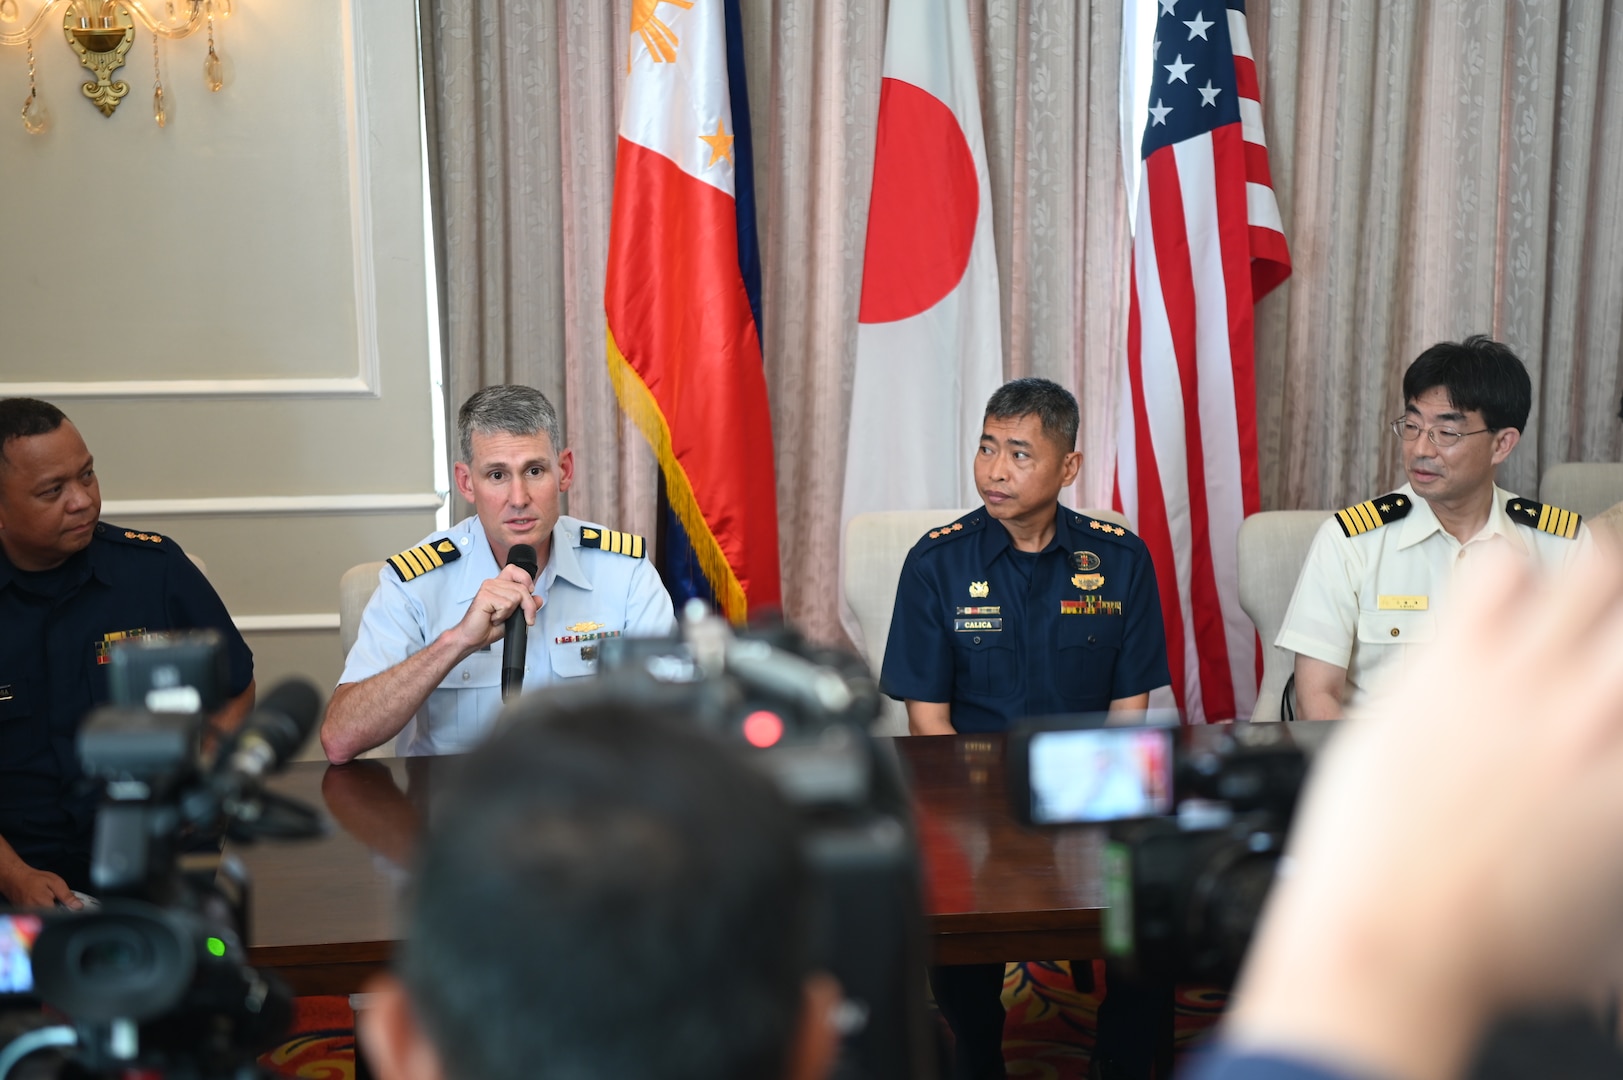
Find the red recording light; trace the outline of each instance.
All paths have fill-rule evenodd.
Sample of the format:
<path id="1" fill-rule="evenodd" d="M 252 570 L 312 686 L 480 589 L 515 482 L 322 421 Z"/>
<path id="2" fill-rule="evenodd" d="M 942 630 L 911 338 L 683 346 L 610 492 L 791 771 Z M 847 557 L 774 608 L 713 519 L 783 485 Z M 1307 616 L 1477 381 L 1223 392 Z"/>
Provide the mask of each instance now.
<path id="1" fill-rule="evenodd" d="M 784 731 L 784 721 L 776 714 L 767 710 L 759 710 L 748 715 L 743 721 L 742 732 L 746 741 L 751 745 L 758 748 L 766 748 L 774 745 L 782 738 Z"/>

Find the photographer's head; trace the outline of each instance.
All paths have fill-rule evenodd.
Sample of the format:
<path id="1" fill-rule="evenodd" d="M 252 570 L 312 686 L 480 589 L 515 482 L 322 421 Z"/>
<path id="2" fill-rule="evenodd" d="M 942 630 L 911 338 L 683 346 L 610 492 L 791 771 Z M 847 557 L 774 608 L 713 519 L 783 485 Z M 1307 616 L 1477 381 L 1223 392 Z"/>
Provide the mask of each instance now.
<path id="1" fill-rule="evenodd" d="M 829 1018 L 839 990 L 812 962 L 814 896 L 797 817 L 768 780 L 714 740 L 636 709 L 596 705 L 509 728 L 471 756 L 433 829 L 421 861 L 406 940 L 396 964 L 405 995 L 392 985 L 365 1019 L 365 1044 L 377 1074 L 390 1080 L 517 1080 L 522 1077 L 813 1078 L 826 1076 L 838 1043 Z"/>

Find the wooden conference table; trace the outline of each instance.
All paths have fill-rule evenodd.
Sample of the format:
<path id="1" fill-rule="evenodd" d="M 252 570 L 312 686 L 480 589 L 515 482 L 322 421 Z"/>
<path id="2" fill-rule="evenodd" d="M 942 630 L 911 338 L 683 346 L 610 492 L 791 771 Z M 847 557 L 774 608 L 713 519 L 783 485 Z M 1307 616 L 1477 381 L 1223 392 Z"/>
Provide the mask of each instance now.
<path id="1" fill-rule="evenodd" d="M 964 735 L 894 740 L 910 780 L 924 865 L 926 925 L 937 963 L 1099 957 L 1102 889 L 1097 870 L 1104 831 L 1102 827 L 1032 830 L 1015 822 L 1006 796 L 1003 735 Z M 366 760 L 335 768 L 322 763 L 296 763 L 272 782 L 271 788 L 323 810 L 331 826 L 320 840 L 227 846 L 246 863 L 252 878 L 249 936 L 250 963 L 274 969 L 300 994 L 352 993 L 388 960 L 399 932 L 402 894 L 418 821 L 432 812 L 433 792 L 457 766 L 454 757 Z"/>

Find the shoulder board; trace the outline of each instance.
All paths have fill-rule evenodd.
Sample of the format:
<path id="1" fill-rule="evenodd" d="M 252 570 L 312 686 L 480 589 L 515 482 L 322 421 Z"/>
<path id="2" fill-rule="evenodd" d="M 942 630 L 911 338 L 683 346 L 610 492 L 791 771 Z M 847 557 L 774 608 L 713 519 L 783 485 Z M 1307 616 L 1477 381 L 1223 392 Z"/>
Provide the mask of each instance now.
<path id="1" fill-rule="evenodd" d="M 1354 537 L 1406 517 L 1412 507 L 1411 497 L 1397 493 L 1391 493 L 1336 511 L 1335 517 L 1346 537 Z"/>
<path id="2" fill-rule="evenodd" d="M 1069 509 L 1061 511 L 1070 515 L 1070 523 L 1073 528 L 1083 528 L 1118 537 L 1123 537 L 1131 532 L 1127 527 L 1102 519 L 1096 519 Z"/>
<path id="3" fill-rule="evenodd" d="M 140 547 L 150 547 L 173 546 L 173 541 L 155 532 L 126 529 L 105 522 L 97 524 L 96 533 L 103 538 Z"/>
<path id="4" fill-rule="evenodd" d="M 581 541 L 580 547 L 598 549 L 639 559 L 645 557 L 645 542 L 642 536 L 583 524 L 580 531 Z"/>
<path id="5" fill-rule="evenodd" d="M 388 558 L 387 562 L 395 571 L 401 581 L 408 582 L 460 558 L 460 551 L 455 543 L 446 536 L 435 540 L 431 540 Z"/>
<path id="6" fill-rule="evenodd" d="M 981 511 L 975 511 L 953 522 L 931 529 L 923 539 L 937 540 L 951 537 L 964 535 L 968 532 L 973 531 L 983 524 L 985 519 Z"/>
<path id="7" fill-rule="evenodd" d="M 1546 533 L 1568 539 L 1574 539 L 1582 519 L 1579 514 L 1549 505 L 1518 497 L 1514 497 L 1507 501 L 1505 508 L 1508 515 L 1519 524 Z"/>

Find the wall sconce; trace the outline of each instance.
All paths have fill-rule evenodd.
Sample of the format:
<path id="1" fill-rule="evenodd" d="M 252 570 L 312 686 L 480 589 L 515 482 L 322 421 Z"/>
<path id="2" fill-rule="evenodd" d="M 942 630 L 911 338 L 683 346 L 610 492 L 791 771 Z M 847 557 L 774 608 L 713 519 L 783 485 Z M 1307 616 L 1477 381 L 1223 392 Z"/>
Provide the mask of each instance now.
<path id="1" fill-rule="evenodd" d="M 215 46 L 215 19 L 231 15 L 231 0 L 45 0 L 31 19 L 22 21 L 18 0 L 0 0 L 0 45 L 21 45 L 27 50 L 29 90 L 20 114 L 26 131 L 36 135 L 47 129 L 49 119 L 36 87 L 34 41 L 55 13 L 62 13 L 63 34 L 70 48 L 94 78 L 81 84 L 83 95 L 108 118 L 131 89 L 128 83 L 113 78 L 133 45 L 138 24 L 152 34 L 154 78 L 153 117 L 160 128 L 167 123 L 166 101 L 159 68 L 159 40 L 183 38 L 202 28 L 208 33 L 208 51 L 204 66 L 205 84 L 215 93 L 223 87 L 222 65 Z M 22 23 L 16 30 L 7 26 Z"/>

